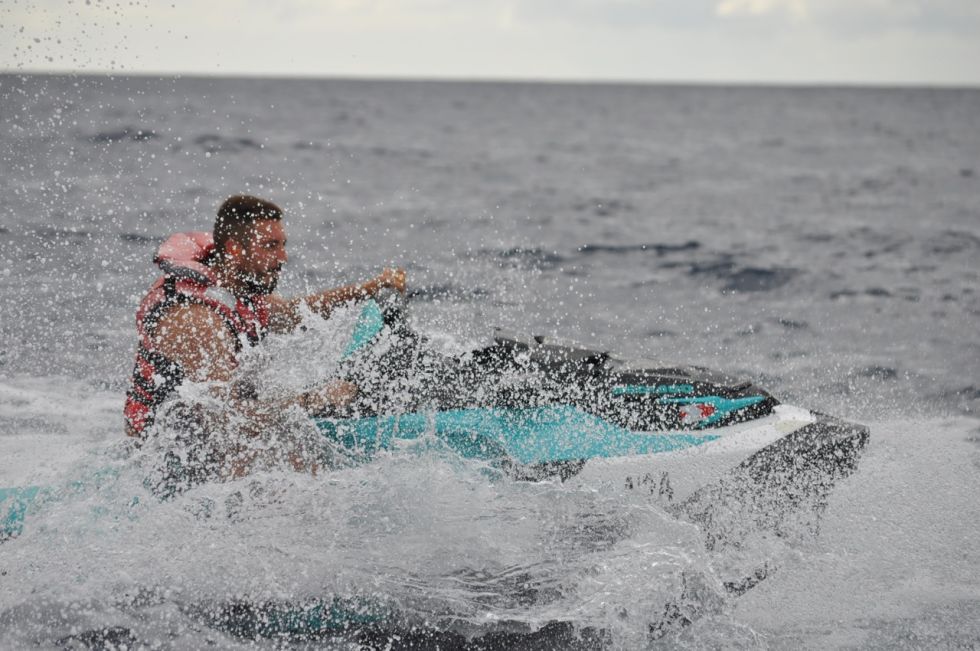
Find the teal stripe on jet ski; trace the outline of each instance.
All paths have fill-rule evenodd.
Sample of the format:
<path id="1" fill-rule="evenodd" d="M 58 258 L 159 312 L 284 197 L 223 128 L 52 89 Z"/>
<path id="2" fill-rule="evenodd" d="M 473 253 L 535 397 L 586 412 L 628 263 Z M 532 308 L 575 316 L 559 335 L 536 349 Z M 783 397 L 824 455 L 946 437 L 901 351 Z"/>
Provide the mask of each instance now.
<path id="1" fill-rule="evenodd" d="M 481 408 L 354 419 L 320 419 L 315 422 L 324 435 L 341 443 L 367 460 L 380 450 L 390 450 L 398 444 L 424 443 L 436 440 L 463 457 L 495 461 L 511 460 L 523 464 L 655 454 L 692 448 L 719 438 L 716 434 L 686 433 L 636 433 L 571 406 L 558 405 L 527 409 Z M 0 488 L 0 540 L 20 534 L 28 511 L 40 501 L 55 498 L 61 493 L 45 487 L 29 486 L 18 488 Z M 112 467 L 96 472 L 92 479 L 96 486 L 115 479 L 118 471 Z M 65 488 L 70 492 L 83 490 L 88 482 L 72 482 Z M 690 398 L 692 402 L 709 400 Z"/>
<path id="2" fill-rule="evenodd" d="M 37 485 L 17 488 L 0 488 L 0 513 L 3 513 L 3 517 L 0 521 L 0 540 L 18 535 L 22 532 L 24 519 L 27 509 L 35 500 L 41 490 Z"/>
<path id="3" fill-rule="evenodd" d="M 90 478 L 84 481 L 72 481 L 59 487 L 43 486 L 0 487 L 0 540 L 20 535 L 23 530 L 23 522 L 29 511 L 51 500 L 59 499 L 67 494 L 77 494 L 89 487 L 101 487 L 113 481 L 120 475 L 118 469 L 109 467 L 97 470 Z M 99 506 L 92 506 L 92 513 L 96 516 L 102 515 L 103 508 Z M 132 503 L 134 507 L 138 502 L 138 498 L 134 497 Z"/>
<path id="4" fill-rule="evenodd" d="M 659 395 L 682 394 L 689 394 L 694 392 L 694 385 L 682 384 L 673 384 L 669 385 L 623 385 L 615 386 L 611 392 L 613 396 L 632 395 L 643 395 L 654 394 Z"/>
<path id="5" fill-rule="evenodd" d="M 369 459 L 379 450 L 389 450 L 397 443 L 419 442 L 432 435 L 462 456 L 493 461 L 508 458 L 523 464 L 531 464 L 582 459 L 607 458 L 668 452 L 696 446 L 720 438 L 716 435 L 686 433 L 682 434 L 635 433 L 571 406 L 560 405 L 525 409 L 485 408 L 455 410 L 342 420 L 323 419 L 316 422 L 325 435 Z"/>
<path id="6" fill-rule="evenodd" d="M 733 412 L 759 403 L 765 400 L 765 396 L 751 396 L 742 398 L 730 399 L 714 396 L 697 396 L 695 397 L 661 398 L 656 401 L 661 404 L 675 404 L 679 405 L 700 404 L 712 405 L 715 409 L 715 413 L 694 425 L 699 428 L 706 427 L 719 421 Z"/>
<path id="7" fill-rule="evenodd" d="M 384 318 L 380 306 L 373 300 L 368 300 L 364 303 L 352 334 L 351 340 L 344 352 L 342 358 L 345 359 L 366 345 L 380 332 L 384 325 Z"/>
<path id="8" fill-rule="evenodd" d="M 395 618 L 398 614 L 385 603 L 375 598 L 359 596 L 336 596 L 299 602 L 262 602 L 250 604 L 246 609 L 238 605 L 217 603 L 201 604 L 200 614 L 209 625 L 234 634 L 240 638 L 274 638 L 282 636 L 307 636 L 341 632 L 350 628 L 382 624 Z"/>

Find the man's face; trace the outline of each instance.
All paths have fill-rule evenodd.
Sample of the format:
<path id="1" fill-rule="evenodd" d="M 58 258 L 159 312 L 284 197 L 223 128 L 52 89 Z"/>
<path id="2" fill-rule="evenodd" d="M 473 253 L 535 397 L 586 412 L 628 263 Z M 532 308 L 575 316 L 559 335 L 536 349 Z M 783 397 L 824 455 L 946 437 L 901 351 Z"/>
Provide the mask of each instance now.
<path id="1" fill-rule="evenodd" d="M 284 227 L 281 220 L 262 220 L 255 222 L 254 227 L 247 232 L 235 257 L 235 273 L 242 282 L 253 294 L 270 294 L 276 289 L 281 269 L 288 258 L 286 251 L 286 237 Z"/>

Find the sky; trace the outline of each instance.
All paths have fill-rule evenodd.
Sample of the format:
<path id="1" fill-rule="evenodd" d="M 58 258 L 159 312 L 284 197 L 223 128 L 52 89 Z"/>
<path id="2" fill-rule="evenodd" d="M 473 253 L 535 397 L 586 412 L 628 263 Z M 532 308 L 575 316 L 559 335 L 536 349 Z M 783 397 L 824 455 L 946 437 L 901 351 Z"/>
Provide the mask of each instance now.
<path id="1" fill-rule="evenodd" d="M 0 0 L 0 71 L 70 71 L 222 75 L 673 82 L 980 86 L 980 0 L 118 0 Z"/>

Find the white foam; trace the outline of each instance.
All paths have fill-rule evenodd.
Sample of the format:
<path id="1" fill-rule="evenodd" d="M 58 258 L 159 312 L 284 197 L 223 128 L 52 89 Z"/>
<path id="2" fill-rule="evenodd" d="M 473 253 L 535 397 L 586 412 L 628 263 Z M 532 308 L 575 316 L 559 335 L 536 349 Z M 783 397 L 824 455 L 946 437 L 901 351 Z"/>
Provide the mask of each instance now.
<path id="1" fill-rule="evenodd" d="M 122 413 L 122 397 L 119 393 L 95 388 L 84 382 L 63 377 L 20 377 L 0 382 L 0 485 L 8 486 L 40 481 L 56 476 L 89 449 L 107 441 L 124 436 Z"/>
<path id="2" fill-rule="evenodd" d="M 771 639 L 781 636 L 799 646 L 903 646 L 916 639 L 928 646 L 965 648 L 977 643 L 980 627 L 975 615 L 980 601 L 980 476 L 980 448 L 968 438 L 977 432 L 980 421 L 968 418 L 926 421 L 872 422 L 870 443 L 857 474 L 839 483 L 832 495 L 818 538 L 770 578 L 737 602 L 736 616 Z M 973 613 L 964 620 L 958 619 L 966 612 Z M 828 638 L 826 630 L 838 631 Z"/>

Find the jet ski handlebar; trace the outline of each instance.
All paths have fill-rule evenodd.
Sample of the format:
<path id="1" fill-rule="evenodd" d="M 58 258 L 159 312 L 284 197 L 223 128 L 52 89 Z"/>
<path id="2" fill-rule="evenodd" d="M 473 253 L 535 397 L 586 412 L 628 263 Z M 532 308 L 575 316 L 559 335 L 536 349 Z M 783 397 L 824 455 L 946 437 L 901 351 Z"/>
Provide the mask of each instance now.
<path id="1" fill-rule="evenodd" d="M 384 320 L 385 325 L 393 328 L 406 325 L 408 320 L 407 298 L 403 293 L 391 288 L 383 288 L 377 292 L 374 298 L 380 309 Z"/>

